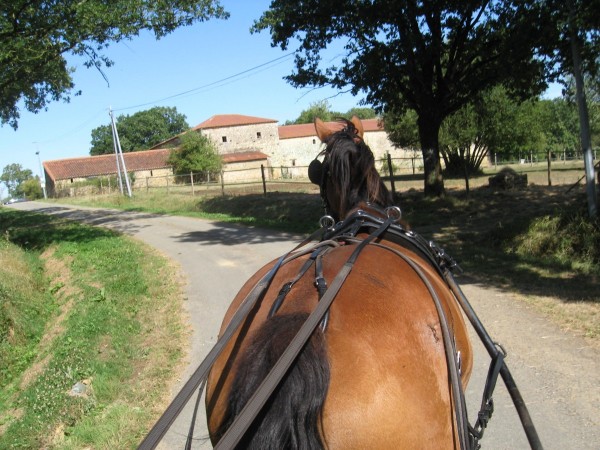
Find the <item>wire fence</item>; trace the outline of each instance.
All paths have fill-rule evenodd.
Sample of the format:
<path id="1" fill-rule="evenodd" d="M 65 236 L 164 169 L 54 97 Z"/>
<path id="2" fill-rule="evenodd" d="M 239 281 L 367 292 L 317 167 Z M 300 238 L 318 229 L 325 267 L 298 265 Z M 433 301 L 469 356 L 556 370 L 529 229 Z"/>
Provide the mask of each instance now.
<path id="1" fill-rule="evenodd" d="M 230 170 L 225 170 L 219 173 L 196 173 L 172 175 L 139 176 L 134 173 L 130 175 L 133 194 L 140 193 L 162 192 L 167 195 L 175 194 L 213 196 L 220 195 L 238 195 L 264 193 L 278 191 L 313 191 L 319 189 L 308 180 L 308 166 L 266 166 L 262 164 L 253 168 Z M 491 173 L 507 165 L 522 173 L 548 171 L 548 184 L 552 184 L 551 177 L 552 168 L 558 170 L 561 166 L 566 167 L 583 168 L 583 161 L 581 153 L 569 156 L 566 152 L 557 154 L 546 152 L 545 154 L 532 152 L 519 158 L 503 160 L 496 155 L 486 159 L 484 170 Z M 422 184 L 423 164 L 421 156 L 415 153 L 412 157 L 392 158 L 389 154 L 377 161 L 376 167 L 392 191 L 403 188 L 398 183 L 413 181 L 412 188 Z M 111 194 L 125 191 L 116 176 L 105 176 L 78 182 L 56 189 L 55 197 Z"/>

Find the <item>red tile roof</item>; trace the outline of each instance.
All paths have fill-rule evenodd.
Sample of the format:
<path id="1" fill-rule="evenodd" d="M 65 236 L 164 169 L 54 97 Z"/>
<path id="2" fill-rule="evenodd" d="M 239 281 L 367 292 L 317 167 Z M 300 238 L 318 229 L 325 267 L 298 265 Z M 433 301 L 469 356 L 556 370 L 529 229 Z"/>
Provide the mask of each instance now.
<path id="1" fill-rule="evenodd" d="M 239 126 L 267 123 L 277 123 L 277 120 L 271 119 L 248 116 L 237 114 L 226 114 L 224 115 L 215 115 L 203 122 L 193 128 L 193 130 L 214 128 Z"/>
<path id="2" fill-rule="evenodd" d="M 58 180 L 77 178 L 83 178 L 106 175 L 117 174 L 115 155 L 111 154 L 104 155 L 47 161 L 43 162 L 44 169 L 51 179 Z M 123 154 L 127 171 L 130 172 L 144 170 L 150 170 L 171 167 L 167 162 L 171 149 L 160 149 L 147 151 L 129 152 Z M 263 160 L 269 159 L 266 154 L 256 151 L 249 151 L 221 155 L 225 164 Z"/>
<path id="3" fill-rule="evenodd" d="M 104 175 L 109 175 L 117 173 L 115 154 L 102 155 L 58 160 L 44 161 L 43 165 L 46 172 L 52 180 L 58 180 L 74 178 L 83 178 Z M 166 162 L 172 149 L 159 149 L 155 150 L 132 152 L 123 153 L 126 168 L 128 172 L 132 171 L 149 170 L 170 167 Z"/>
<path id="4" fill-rule="evenodd" d="M 279 139 L 287 139 L 305 137 L 316 136 L 315 125 L 311 123 L 309 124 L 286 125 L 278 127 Z M 379 119 L 365 119 L 361 121 L 365 132 L 384 131 L 383 127 Z M 334 121 L 335 122 L 327 122 L 328 126 L 343 128 L 342 124 Z"/>
<path id="5" fill-rule="evenodd" d="M 233 163 L 254 161 L 261 160 L 267 160 L 268 156 L 262 152 L 256 151 L 249 151 L 247 152 L 240 152 L 225 154 L 222 155 L 222 161 L 226 164 Z"/>

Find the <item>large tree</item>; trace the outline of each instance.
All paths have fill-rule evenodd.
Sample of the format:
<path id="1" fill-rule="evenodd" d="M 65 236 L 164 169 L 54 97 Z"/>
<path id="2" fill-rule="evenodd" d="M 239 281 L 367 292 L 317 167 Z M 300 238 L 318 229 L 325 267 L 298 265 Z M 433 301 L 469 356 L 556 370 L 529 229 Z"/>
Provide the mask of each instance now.
<path id="1" fill-rule="evenodd" d="M 115 120 L 121 146 L 123 152 L 145 150 L 157 144 L 189 129 L 185 114 L 178 113 L 176 107 L 155 107 L 148 110 L 140 111 L 131 115 L 120 115 Z M 110 153 L 114 151 L 113 142 L 112 127 L 110 124 L 98 127 L 92 130 L 90 155 L 97 155 Z"/>
<path id="2" fill-rule="evenodd" d="M 5 166 L 0 177 L 0 181 L 6 185 L 9 196 L 16 197 L 22 197 L 24 193 L 21 187 L 24 182 L 33 178 L 32 170 L 24 169 L 20 164 L 14 163 Z"/>
<path id="3" fill-rule="evenodd" d="M 178 28 L 211 18 L 227 18 L 228 14 L 221 7 L 218 0 L 173 0 L 169 1 L 115 0 L 109 2 L 101 0 L 53 0 L 11 0 L 2 2 L 0 8 L 0 123 L 9 125 L 16 129 L 18 124 L 20 103 L 30 112 L 37 112 L 45 108 L 50 101 L 67 100 L 74 92 L 73 69 L 67 66 L 65 55 L 70 54 L 83 56 L 88 67 L 94 67 L 101 71 L 103 67 L 108 67 L 113 64 L 102 52 L 111 43 L 134 37 L 144 30 L 152 31 L 158 40 Z"/>
<path id="4" fill-rule="evenodd" d="M 458 110 L 480 92 L 503 82 L 515 94 L 526 96 L 540 92 L 546 87 L 547 61 L 536 54 L 542 34 L 537 28 L 546 24 L 539 16 L 539 11 L 529 3 L 518 0 L 492 1 L 487 0 L 433 1 L 409 0 L 340 0 L 333 2 L 310 0 L 299 3 L 293 0 L 275 0 L 254 26 L 255 31 L 270 29 L 273 45 L 286 50 L 292 41 L 297 42 L 295 72 L 286 78 L 295 86 L 320 86 L 329 85 L 355 93 L 364 92 L 368 103 L 383 111 L 393 111 L 397 114 L 412 108 L 416 113 L 425 171 L 425 194 L 440 195 L 445 191 L 439 161 L 439 129 L 444 118 Z M 322 64 L 322 52 L 332 43 L 344 44 L 344 58 L 330 65 Z"/>

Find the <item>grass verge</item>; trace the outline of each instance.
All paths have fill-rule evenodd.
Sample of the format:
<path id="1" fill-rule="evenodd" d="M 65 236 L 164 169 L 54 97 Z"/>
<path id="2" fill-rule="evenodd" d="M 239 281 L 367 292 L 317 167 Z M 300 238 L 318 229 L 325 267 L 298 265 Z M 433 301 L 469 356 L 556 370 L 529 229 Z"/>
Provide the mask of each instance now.
<path id="1" fill-rule="evenodd" d="M 0 252 L 2 271 L 0 281 L 1 319 L 9 331 L 0 336 L 1 393 L 0 398 L 0 448 L 120 449 L 134 448 L 166 405 L 170 383 L 180 362 L 186 332 L 181 320 L 181 292 L 174 268 L 162 257 L 135 241 L 112 232 L 36 214 L 0 209 Z"/>

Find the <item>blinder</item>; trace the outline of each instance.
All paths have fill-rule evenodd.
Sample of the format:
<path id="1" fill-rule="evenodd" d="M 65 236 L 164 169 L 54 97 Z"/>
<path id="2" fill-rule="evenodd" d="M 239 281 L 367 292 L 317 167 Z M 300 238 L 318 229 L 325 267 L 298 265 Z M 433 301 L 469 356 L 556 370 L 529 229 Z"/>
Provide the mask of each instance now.
<path id="1" fill-rule="evenodd" d="M 323 178 L 324 173 L 323 166 L 322 162 L 315 158 L 313 161 L 311 161 L 308 167 L 308 176 L 311 182 L 316 185 L 321 186 Z"/>

